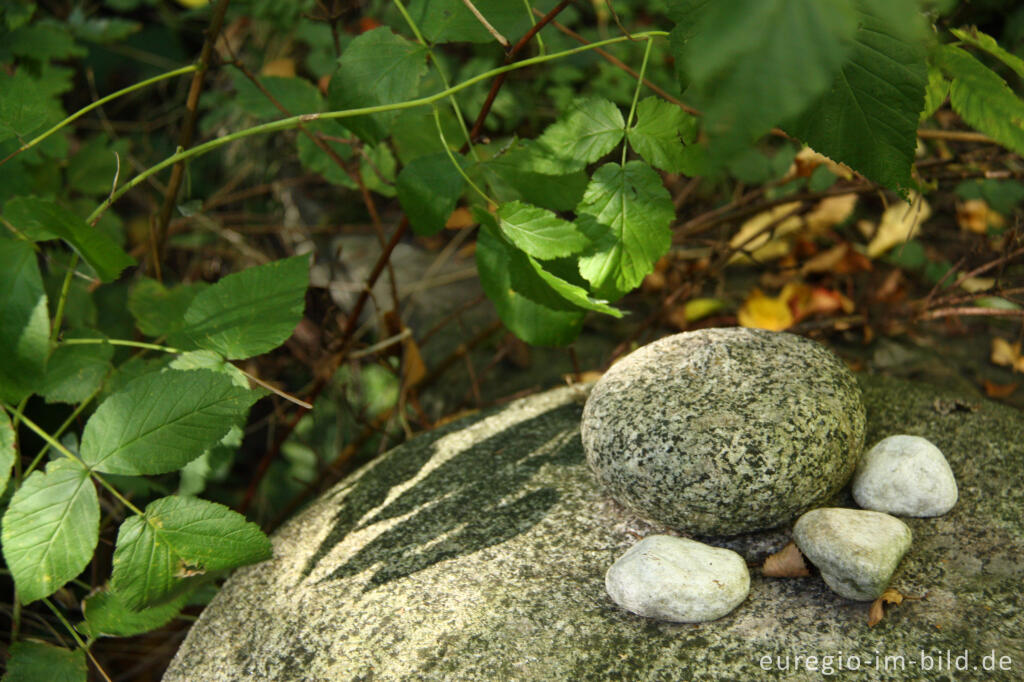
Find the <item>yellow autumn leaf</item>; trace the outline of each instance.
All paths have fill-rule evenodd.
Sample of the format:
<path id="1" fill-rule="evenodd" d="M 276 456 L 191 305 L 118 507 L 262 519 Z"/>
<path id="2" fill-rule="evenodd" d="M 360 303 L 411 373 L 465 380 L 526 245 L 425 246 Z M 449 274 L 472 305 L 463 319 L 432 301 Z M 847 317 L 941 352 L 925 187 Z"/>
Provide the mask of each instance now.
<path id="1" fill-rule="evenodd" d="M 822 199 L 812 211 L 806 215 L 804 219 L 807 229 L 813 233 L 819 233 L 829 229 L 846 220 L 852 213 L 859 198 L 857 194 L 845 194 Z"/>
<path id="2" fill-rule="evenodd" d="M 761 290 L 755 287 L 743 304 L 738 312 L 738 321 L 743 327 L 757 328 L 775 331 L 781 331 L 787 329 L 795 322 L 787 300 L 781 296 L 777 297 L 766 296 Z"/>
<path id="3" fill-rule="evenodd" d="M 996 337 L 992 339 L 990 359 L 993 364 L 1012 367 L 1016 371 L 1024 372 L 1024 358 L 1021 354 L 1021 342 L 1011 344 L 1003 338 Z"/>
<path id="4" fill-rule="evenodd" d="M 730 240 L 730 247 L 734 249 L 743 249 L 730 257 L 729 264 L 762 262 L 780 258 L 789 252 L 790 244 L 784 237 L 799 230 L 803 225 L 802 217 L 795 215 L 783 217 L 801 207 L 799 202 L 786 202 L 756 215 L 744 222 L 740 229 Z"/>
<path id="5" fill-rule="evenodd" d="M 265 76 L 294 77 L 296 74 L 296 68 L 295 61 L 290 58 L 286 57 L 267 61 L 261 68 L 260 74 Z"/>
<path id="6" fill-rule="evenodd" d="M 986 234 L 990 226 L 998 228 L 1004 226 L 1006 221 L 1002 215 L 990 208 L 986 201 L 982 199 L 972 199 L 957 203 L 957 221 L 962 230 L 968 231 L 980 234 Z"/>
<path id="7" fill-rule="evenodd" d="M 926 200 L 919 195 L 911 193 L 911 201 L 909 205 L 905 202 L 900 201 L 887 208 L 883 214 L 879 225 L 867 248 L 867 255 L 873 259 L 885 253 L 892 248 L 909 240 L 918 234 L 921 224 L 930 217 L 931 211 L 930 207 Z"/>
<path id="8" fill-rule="evenodd" d="M 689 300 L 685 303 L 684 308 L 685 318 L 687 322 L 693 322 L 702 319 L 722 310 L 727 307 L 727 303 L 721 299 L 709 298 L 697 298 Z"/>

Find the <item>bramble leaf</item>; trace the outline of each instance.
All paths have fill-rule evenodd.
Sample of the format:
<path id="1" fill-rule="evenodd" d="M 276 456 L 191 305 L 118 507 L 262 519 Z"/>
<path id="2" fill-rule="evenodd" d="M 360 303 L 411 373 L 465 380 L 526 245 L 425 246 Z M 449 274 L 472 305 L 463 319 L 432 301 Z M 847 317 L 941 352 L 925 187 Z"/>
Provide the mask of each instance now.
<path id="1" fill-rule="evenodd" d="M 97 389 L 111 368 L 110 361 L 113 355 L 113 347 L 108 344 L 62 344 L 53 351 L 48 361 L 46 375 L 36 391 L 50 403 L 59 402 L 73 404 L 83 401 Z M 104 338 L 100 334 L 93 332 L 77 332 L 65 334 L 65 340 L 76 338 Z"/>
<path id="2" fill-rule="evenodd" d="M 417 158 L 406 165 L 398 175 L 396 183 L 398 198 L 414 232 L 420 235 L 432 235 L 443 229 L 465 187 L 465 181 L 446 153 L 443 152 Z"/>
<path id="3" fill-rule="evenodd" d="M 678 107 L 655 97 L 649 97 L 640 101 L 637 107 L 637 122 L 628 132 L 628 138 L 631 146 L 646 161 L 653 166 L 668 172 L 692 174 L 687 172 L 689 164 L 684 153 L 683 143 L 690 144 L 696 136 L 696 119 Z"/>
<path id="4" fill-rule="evenodd" d="M 152 607 L 135 610 L 128 608 L 118 593 L 108 588 L 95 592 L 82 601 L 82 605 L 85 621 L 75 628 L 93 637 L 106 636 L 127 637 L 148 632 L 163 626 L 175 617 L 188 601 L 189 593 L 183 593 L 167 603 Z"/>
<path id="5" fill-rule="evenodd" d="M 96 471 L 130 475 L 166 473 L 180 468 L 220 441 L 261 393 L 238 387 L 227 374 L 205 370 L 183 371 L 170 370 L 145 374 L 130 382 L 103 402 L 86 424 L 82 437 L 81 454 L 83 461 Z"/>
<path id="6" fill-rule="evenodd" d="M 600 167 L 594 174 L 577 211 L 577 224 L 593 243 L 579 260 L 580 272 L 593 286 L 595 292 L 614 301 L 636 287 L 653 268 L 654 263 L 669 250 L 671 239 L 669 226 L 675 215 L 673 204 L 657 173 L 641 161 L 630 161 L 624 167 L 612 162 Z"/>
<path id="7" fill-rule="evenodd" d="M 589 163 L 596 161 L 612 150 L 621 140 L 624 133 L 625 122 L 618 107 L 611 101 L 595 97 L 579 98 L 560 116 L 559 120 L 548 127 L 538 139 L 538 143 L 559 157 Z"/>
<path id="8" fill-rule="evenodd" d="M 16 437 L 13 427 L 6 412 L 0 410 L 0 495 L 3 495 L 7 485 L 17 452 L 15 443 Z"/>
<path id="9" fill-rule="evenodd" d="M 923 43 L 924 29 L 914 0 L 855 0 L 854 5 L 858 21 L 856 32 L 848 42 L 849 57 L 836 76 L 829 91 L 795 120 L 788 130 L 819 152 L 860 172 L 870 179 L 892 189 L 905 190 L 912 186 L 910 172 L 917 141 L 916 131 L 920 113 L 924 107 L 924 94 L 928 79 Z"/>
<path id="10" fill-rule="evenodd" d="M 155 604 L 173 594 L 191 576 L 228 569 L 265 560 L 272 556 L 270 541 L 256 525 L 223 505 L 191 497 L 169 496 L 157 500 L 147 505 L 143 516 L 131 516 L 120 527 L 114 553 L 111 586 L 128 608 L 138 609 Z"/>
<path id="11" fill-rule="evenodd" d="M 580 202 L 589 179 L 584 171 L 584 164 L 580 161 L 552 156 L 550 152 L 535 142 L 527 140 L 520 142 L 505 153 L 494 157 L 481 164 L 492 186 L 501 200 L 518 198 L 528 203 L 555 211 L 571 210 Z M 508 188 L 513 192 L 513 196 L 508 196 Z"/>
<path id="12" fill-rule="evenodd" d="M 477 43 L 496 42 L 494 38 L 481 23 L 468 9 L 462 0 L 414 0 L 408 8 L 427 39 L 434 43 L 457 42 L 470 42 Z M 507 39 L 513 42 L 531 27 L 530 16 L 522 3 L 505 0 L 474 0 L 474 7 Z M 530 3 L 545 12 L 553 4 L 548 0 Z"/>
<path id="13" fill-rule="evenodd" d="M 20 602 L 26 604 L 52 594 L 84 569 L 91 559 L 98 540 L 99 520 L 99 505 L 96 492 L 87 470 L 69 458 L 50 462 L 45 471 L 33 471 L 14 494 L 3 518 L 2 547 L 5 560 L 14 578 Z"/>
<path id="14" fill-rule="evenodd" d="M 185 323 L 184 319 L 185 313 L 195 296 L 210 285 L 204 282 L 181 284 L 168 288 L 156 280 L 143 277 L 132 289 L 128 298 L 128 308 L 135 319 L 137 327 L 142 333 L 152 337 L 166 336 L 181 329 Z"/>
<path id="15" fill-rule="evenodd" d="M 558 218 L 553 212 L 518 201 L 501 204 L 497 212 L 498 223 L 502 233 L 517 247 L 530 256 L 544 260 L 563 257 L 579 252 L 588 244 L 588 240 L 573 223 Z"/>
<path id="16" fill-rule="evenodd" d="M 35 254 L 30 244 L 14 239 L 0 239 L 0 341 L 0 400 L 16 403 L 36 390 L 44 374 L 49 350 L 50 321 L 48 317 L 47 300 Z"/>
<path id="17" fill-rule="evenodd" d="M 28 641 L 18 641 L 11 645 L 4 682 L 36 682 L 43 679 L 49 682 L 86 682 L 88 672 L 85 651 L 81 649 L 71 650 L 42 642 Z"/>
<path id="18" fill-rule="evenodd" d="M 242 359 L 268 352 L 283 343 L 292 333 L 302 318 L 309 279 L 309 257 L 303 255 L 276 261 L 228 275 L 196 295 L 185 312 L 183 328 L 171 335 L 171 345 L 217 351 L 229 359 Z"/>
<path id="19" fill-rule="evenodd" d="M 259 76 L 258 81 L 263 88 L 292 115 L 316 113 L 323 109 L 323 99 L 315 85 L 304 78 L 276 76 Z M 259 119 L 270 120 L 286 117 L 263 92 L 242 73 L 235 73 L 232 78 L 236 91 L 236 103 L 245 112 Z"/>

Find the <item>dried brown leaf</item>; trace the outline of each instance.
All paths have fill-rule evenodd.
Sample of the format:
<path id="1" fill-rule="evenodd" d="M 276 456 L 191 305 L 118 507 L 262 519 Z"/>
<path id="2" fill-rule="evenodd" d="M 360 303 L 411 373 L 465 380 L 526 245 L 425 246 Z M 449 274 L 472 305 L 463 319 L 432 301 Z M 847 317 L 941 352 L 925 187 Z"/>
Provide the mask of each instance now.
<path id="1" fill-rule="evenodd" d="M 987 396 L 993 398 L 1005 398 L 1013 394 L 1018 387 L 1020 383 L 1000 384 L 992 382 L 987 379 L 983 381 L 983 387 Z"/>
<path id="2" fill-rule="evenodd" d="M 767 577 L 781 577 L 785 578 L 806 577 L 810 575 L 809 571 L 802 555 L 794 542 L 790 542 L 780 551 L 767 557 L 762 568 L 762 574 Z"/>

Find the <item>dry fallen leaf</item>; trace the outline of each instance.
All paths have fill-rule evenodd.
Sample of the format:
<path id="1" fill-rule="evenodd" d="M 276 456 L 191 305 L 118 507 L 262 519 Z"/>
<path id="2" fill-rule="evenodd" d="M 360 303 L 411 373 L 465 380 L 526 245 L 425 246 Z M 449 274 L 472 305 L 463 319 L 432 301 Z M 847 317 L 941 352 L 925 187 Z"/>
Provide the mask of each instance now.
<path id="1" fill-rule="evenodd" d="M 957 221 L 961 229 L 980 234 L 986 234 L 990 226 L 998 228 L 1004 226 L 1006 222 L 1005 218 L 997 212 L 992 210 L 984 199 L 972 199 L 957 203 Z"/>
<path id="2" fill-rule="evenodd" d="M 870 609 L 868 623 L 871 628 L 877 625 L 884 617 L 884 603 L 899 605 L 903 602 L 904 595 L 897 590 L 890 587 L 885 590 L 882 595 L 873 602 Z"/>
<path id="3" fill-rule="evenodd" d="M 993 364 L 1012 367 L 1016 371 L 1024 372 L 1024 358 L 1021 354 L 1021 342 L 1011 344 L 1003 338 L 996 337 L 992 340 L 990 360 Z"/>
<path id="4" fill-rule="evenodd" d="M 853 171 L 844 164 L 838 163 L 808 147 L 804 147 L 795 156 L 793 166 L 790 170 L 789 174 L 800 177 L 809 177 L 818 166 L 823 165 L 831 172 L 838 177 L 848 179 L 853 178 Z"/>
<path id="5" fill-rule="evenodd" d="M 801 273 L 805 275 L 815 273 L 825 273 L 830 271 L 846 258 L 849 248 L 849 244 L 844 242 L 825 251 L 819 253 L 805 261 L 801 267 Z"/>
<path id="6" fill-rule="evenodd" d="M 906 242 L 918 234 L 921 224 L 930 217 L 931 211 L 929 204 L 919 195 L 911 193 L 911 204 L 900 201 L 887 208 L 883 214 L 879 225 L 867 248 L 867 255 L 872 258 L 876 258 L 897 245 Z"/>
<path id="7" fill-rule="evenodd" d="M 790 542 L 780 551 L 767 557 L 762 568 L 762 574 L 767 577 L 805 577 L 810 575 L 802 554 L 794 542 Z"/>
<path id="8" fill-rule="evenodd" d="M 474 226 L 477 222 L 468 208 L 464 207 L 457 207 L 446 221 L 445 228 L 456 230 Z"/>
<path id="9" fill-rule="evenodd" d="M 812 233 L 820 233 L 846 220 L 852 214 L 858 199 L 858 194 L 845 194 L 822 199 L 814 209 L 805 216 L 805 224 Z"/>
<path id="10" fill-rule="evenodd" d="M 286 57 L 272 60 L 265 63 L 261 69 L 260 74 L 264 76 L 293 77 L 297 74 L 294 60 Z"/>
<path id="11" fill-rule="evenodd" d="M 976 293 L 990 289 L 994 287 L 996 283 L 996 278 L 969 277 L 960 282 L 960 287 L 970 293 Z"/>
<path id="12" fill-rule="evenodd" d="M 738 321 L 743 327 L 758 328 L 773 331 L 782 331 L 791 326 L 795 321 L 787 300 L 782 297 L 770 297 L 766 295 L 759 289 L 754 287 L 738 312 Z"/>
<path id="13" fill-rule="evenodd" d="M 753 263 L 780 258 L 790 251 L 790 243 L 785 237 L 799 230 L 803 225 L 803 220 L 798 215 L 784 216 L 797 210 L 800 206 L 800 202 L 786 202 L 756 215 L 744 222 L 740 229 L 730 240 L 730 247 L 734 249 L 743 249 L 730 258 L 729 263 Z"/>
<path id="14" fill-rule="evenodd" d="M 1018 387 L 1020 383 L 1001 384 L 997 384 L 986 379 L 983 382 L 983 387 L 987 396 L 993 398 L 1005 398 L 1013 394 Z"/>
<path id="15" fill-rule="evenodd" d="M 427 373 L 419 348 L 412 336 L 410 335 L 403 340 L 403 355 L 402 370 L 404 387 L 408 389 L 413 387 L 423 380 Z"/>

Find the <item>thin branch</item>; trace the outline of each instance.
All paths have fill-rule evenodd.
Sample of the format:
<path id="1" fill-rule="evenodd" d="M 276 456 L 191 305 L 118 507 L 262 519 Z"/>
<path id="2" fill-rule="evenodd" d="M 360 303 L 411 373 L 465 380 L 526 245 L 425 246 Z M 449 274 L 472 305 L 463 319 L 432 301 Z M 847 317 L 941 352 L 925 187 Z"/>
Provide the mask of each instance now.
<path id="1" fill-rule="evenodd" d="M 925 129 L 918 129 L 916 135 L 922 139 L 933 139 L 991 144 L 1000 144 L 987 136 L 981 133 L 965 131 L 956 131 Z"/>
<path id="2" fill-rule="evenodd" d="M 463 3 L 474 16 L 497 41 L 504 48 L 508 50 L 510 46 L 509 41 L 492 25 L 488 21 L 470 0 L 462 0 Z"/>

